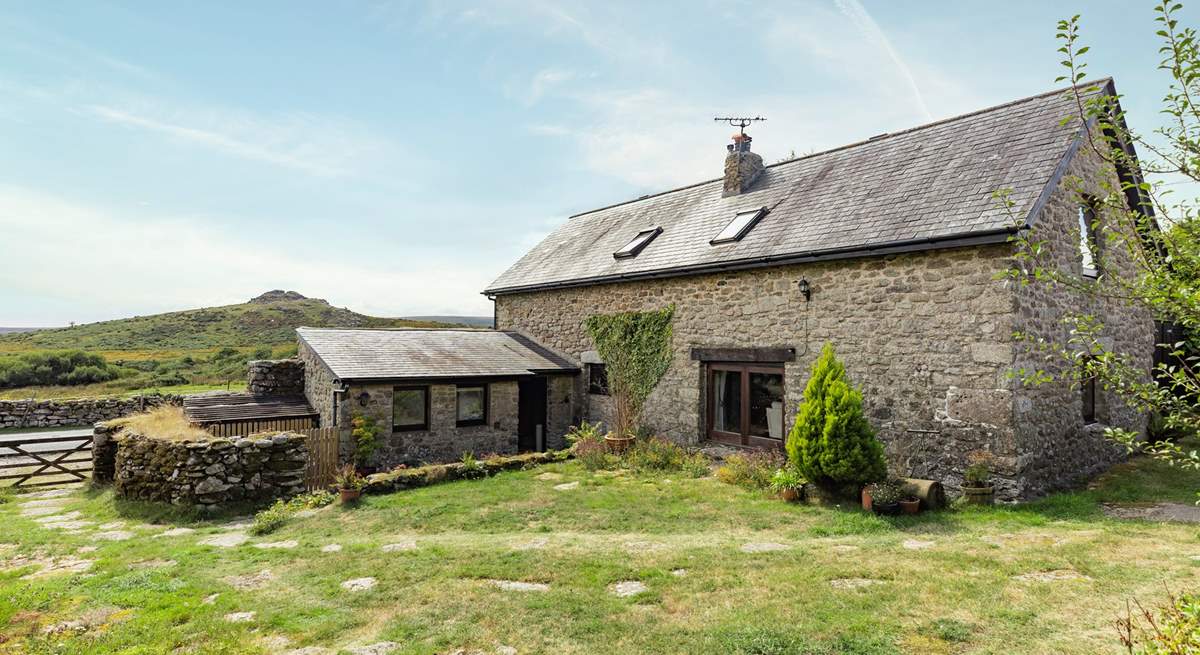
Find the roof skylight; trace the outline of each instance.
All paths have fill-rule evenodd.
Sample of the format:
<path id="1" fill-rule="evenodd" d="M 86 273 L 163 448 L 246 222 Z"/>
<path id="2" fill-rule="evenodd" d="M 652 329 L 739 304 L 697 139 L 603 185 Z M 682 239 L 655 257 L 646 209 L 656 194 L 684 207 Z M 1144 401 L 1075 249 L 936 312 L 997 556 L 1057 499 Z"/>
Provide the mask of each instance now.
<path id="1" fill-rule="evenodd" d="M 737 213 L 734 217 L 716 237 L 710 241 L 710 245 L 717 245 L 741 240 L 767 212 L 767 207 Z"/>
<path id="2" fill-rule="evenodd" d="M 634 257 L 639 253 L 659 234 L 663 231 L 661 227 L 656 227 L 640 232 L 619 250 L 613 253 L 613 257 L 617 259 Z"/>

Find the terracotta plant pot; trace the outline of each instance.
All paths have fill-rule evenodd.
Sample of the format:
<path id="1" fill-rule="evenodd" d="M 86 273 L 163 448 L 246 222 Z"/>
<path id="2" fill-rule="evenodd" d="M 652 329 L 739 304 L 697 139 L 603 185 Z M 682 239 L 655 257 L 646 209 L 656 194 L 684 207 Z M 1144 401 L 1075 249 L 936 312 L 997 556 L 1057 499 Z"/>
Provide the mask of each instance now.
<path id="1" fill-rule="evenodd" d="M 919 499 L 907 499 L 905 500 L 901 500 L 899 504 L 903 513 L 909 515 L 919 514 L 921 502 Z"/>
<path id="2" fill-rule="evenodd" d="M 344 504 L 355 502 L 359 499 L 362 493 L 361 489 L 339 489 L 340 502 Z"/>
<path id="3" fill-rule="evenodd" d="M 976 505 L 990 505 L 994 503 L 994 486 L 989 485 L 982 487 L 977 487 L 963 486 L 961 489 L 966 503 Z"/>
<path id="4" fill-rule="evenodd" d="M 634 441 L 636 437 L 617 437 L 610 435 L 605 435 L 604 440 L 607 448 L 610 453 L 620 455 L 627 451 Z"/>
<path id="5" fill-rule="evenodd" d="M 779 498 L 787 502 L 796 502 L 800 500 L 801 494 L 799 489 L 790 488 L 782 490 L 779 494 Z"/>
<path id="6" fill-rule="evenodd" d="M 872 497 L 868 487 L 863 487 L 861 491 L 861 500 L 862 506 L 865 511 L 873 511 Z"/>
<path id="7" fill-rule="evenodd" d="M 894 516 L 899 514 L 901 510 L 900 503 L 884 504 L 872 503 L 872 508 L 875 513 L 881 515 Z"/>

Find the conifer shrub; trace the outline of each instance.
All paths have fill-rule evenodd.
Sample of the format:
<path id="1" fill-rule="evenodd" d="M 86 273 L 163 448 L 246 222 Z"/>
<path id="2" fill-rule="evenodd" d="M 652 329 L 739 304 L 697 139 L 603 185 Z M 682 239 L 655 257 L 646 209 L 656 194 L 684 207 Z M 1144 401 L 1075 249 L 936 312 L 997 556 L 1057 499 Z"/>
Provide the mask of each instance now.
<path id="1" fill-rule="evenodd" d="M 790 461 L 809 481 L 827 487 L 862 484 L 883 479 L 887 471 L 883 448 L 863 412 L 861 394 L 850 385 L 843 365 L 837 358 L 832 344 L 827 343 L 813 367 L 796 420 L 787 438 L 787 450 Z"/>

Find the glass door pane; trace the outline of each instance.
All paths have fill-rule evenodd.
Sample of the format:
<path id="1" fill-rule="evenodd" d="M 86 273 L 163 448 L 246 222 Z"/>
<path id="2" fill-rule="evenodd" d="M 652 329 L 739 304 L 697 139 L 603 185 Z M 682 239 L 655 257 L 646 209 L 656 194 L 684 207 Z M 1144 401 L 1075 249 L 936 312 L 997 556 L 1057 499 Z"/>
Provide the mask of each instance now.
<path id="1" fill-rule="evenodd" d="M 783 377 L 781 373 L 750 372 L 748 377 L 749 389 L 749 435 L 779 439 L 783 439 Z"/>
<path id="2" fill-rule="evenodd" d="M 738 371 L 717 370 L 713 371 L 713 402 L 714 406 L 713 423 L 713 430 L 732 433 L 740 433 L 742 409 L 741 403 L 742 374 Z"/>

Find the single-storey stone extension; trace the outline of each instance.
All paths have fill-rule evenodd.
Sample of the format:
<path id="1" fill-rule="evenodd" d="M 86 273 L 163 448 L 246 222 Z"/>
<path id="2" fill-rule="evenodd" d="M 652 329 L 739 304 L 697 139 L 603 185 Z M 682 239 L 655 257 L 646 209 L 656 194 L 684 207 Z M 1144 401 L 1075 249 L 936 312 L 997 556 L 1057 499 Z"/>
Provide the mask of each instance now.
<path id="1" fill-rule="evenodd" d="M 980 452 L 992 456 L 998 497 L 1012 499 L 1036 496 L 1102 470 L 1122 455 L 1101 436 L 1105 425 L 1143 431 L 1146 421 L 1093 383 L 1074 389 L 1064 382 L 1026 388 L 1010 372 L 1047 366 L 1013 336 L 1018 331 L 1052 339 L 1063 336 L 1066 311 L 1087 311 L 1102 317 L 1111 344 L 1151 365 L 1156 327 L 1151 316 L 1057 288 L 1006 283 L 997 277 L 1014 262 L 1013 235 L 1033 229 L 1061 267 L 1097 284 L 1130 271 L 1121 253 L 1105 253 L 1109 270 L 1093 270 L 1089 249 L 1104 247 L 1103 233 L 1082 237 L 1080 191 L 1100 196 L 1104 185 L 1137 178 L 1109 173 L 1076 121 L 1062 122 L 1076 110 L 1073 100 L 1060 90 L 765 167 L 745 134 L 735 135 L 720 178 L 573 216 L 499 277 L 484 292 L 495 301 L 496 330 L 525 336 L 583 369 L 570 390 L 581 418 L 605 420 L 611 414 L 601 363 L 583 324 L 591 314 L 674 307 L 674 361 L 645 406 L 644 426 L 681 443 L 779 447 L 795 416 L 810 365 L 825 342 L 833 343 L 864 398 L 869 416 L 885 444 L 893 474 L 940 480 L 955 490 L 970 459 Z M 1101 80 L 1100 93 L 1116 95 L 1112 80 Z M 1007 208 L 993 194 L 1009 189 Z"/>

